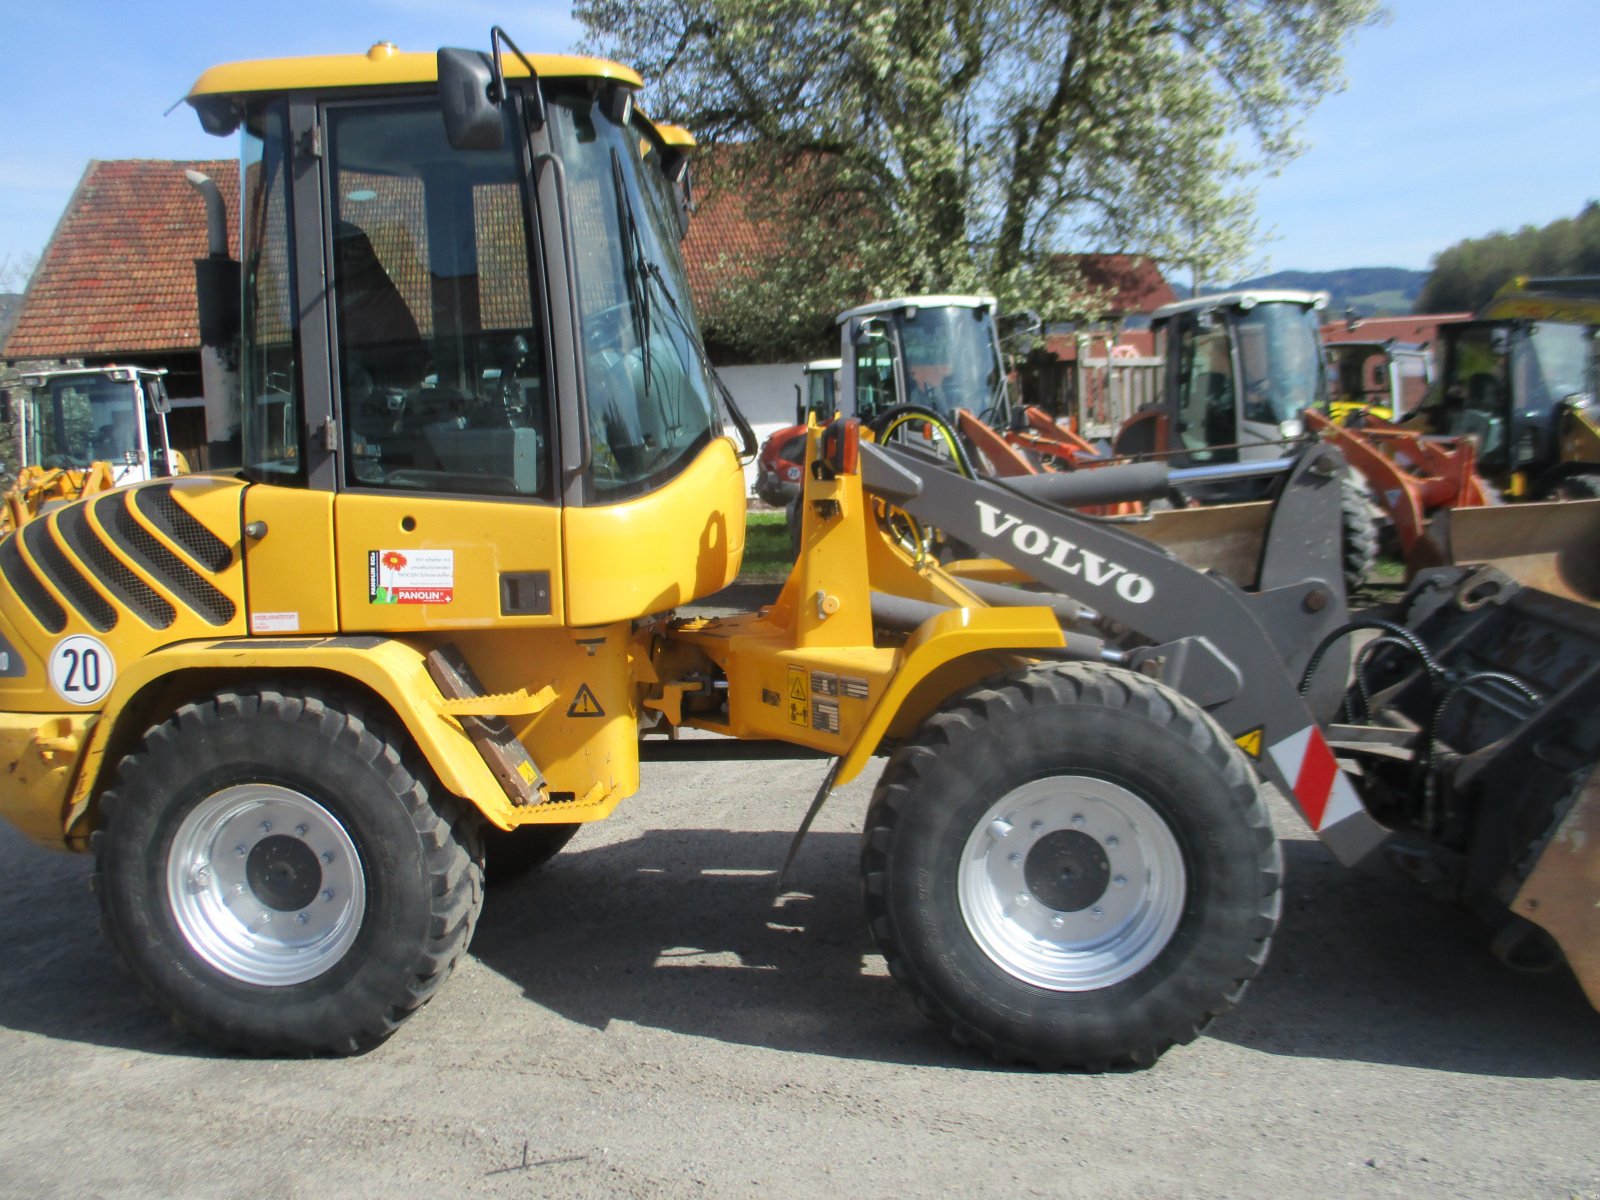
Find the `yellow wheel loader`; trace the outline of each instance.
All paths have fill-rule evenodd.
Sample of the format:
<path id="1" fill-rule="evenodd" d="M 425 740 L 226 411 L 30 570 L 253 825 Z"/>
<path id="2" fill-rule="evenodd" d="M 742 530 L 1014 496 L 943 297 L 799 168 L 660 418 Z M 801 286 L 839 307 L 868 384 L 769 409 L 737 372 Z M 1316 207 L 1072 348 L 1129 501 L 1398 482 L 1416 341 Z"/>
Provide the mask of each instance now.
<path id="1" fill-rule="evenodd" d="M 170 407 L 161 370 L 114 365 L 31 372 L 20 377 L 20 392 L 7 396 L 21 451 L 17 480 L 0 501 L 0 534 L 11 532 L 58 503 L 138 482 L 188 473 L 187 460 L 170 446 L 166 418 Z"/>
<path id="2" fill-rule="evenodd" d="M 1234 1004 L 1263 965 L 1279 913 L 1282 864 L 1262 793 L 1277 787 L 1342 862 L 1402 864 L 1492 911 L 1498 948 L 1522 962 L 1567 960 L 1599 999 L 1595 897 L 1600 617 L 1482 572 L 1434 571 L 1355 661 L 1338 562 L 1339 458 L 1313 445 L 1280 475 L 1251 588 L 1196 570 L 1126 526 L 1069 512 L 1073 505 L 1163 495 L 1173 484 L 1163 463 L 999 481 L 961 477 L 915 447 L 871 445 L 851 419 L 807 432 L 800 555 L 775 605 L 719 620 L 673 613 L 735 578 L 745 531 L 743 471 L 725 420 L 754 442 L 706 365 L 682 267 L 688 136 L 640 113 L 637 75 L 609 61 L 525 55 L 497 28 L 490 48 L 237 63 L 208 70 L 188 96 L 208 131 L 242 136 L 241 470 L 153 481 L 64 505 L 0 542 L 0 813 L 42 844 L 92 852 L 106 931 L 148 996 L 186 1028 L 222 1046 L 263 1054 L 354 1053 L 378 1043 L 434 993 L 470 942 L 488 865 L 536 862 L 640 788 L 640 760 L 688 751 L 830 758 L 795 844 L 832 790 L 889 754 L 867 815 L 860 867 L 869 925 L 895 976 L 954 1037 L 1006 1061 L 1092 1068 L 1150 1062 Z M 894 537 L 892 512 L 942 529 L 1033 583 L 975 589 Z M 1130 633 L 1117 645 L 1088 632 L 1102 616 Z"/>

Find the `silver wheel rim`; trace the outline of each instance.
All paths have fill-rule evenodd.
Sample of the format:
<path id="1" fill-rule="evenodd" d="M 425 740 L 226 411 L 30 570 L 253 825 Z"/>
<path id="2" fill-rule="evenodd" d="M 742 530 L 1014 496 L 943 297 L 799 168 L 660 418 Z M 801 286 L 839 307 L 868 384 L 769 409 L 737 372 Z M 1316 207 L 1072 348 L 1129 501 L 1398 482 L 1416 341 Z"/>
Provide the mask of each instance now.
<path id="1" fill-rule="evenodd" d="M 1116 784 L 1088 776 L 1056 776 L 1030 782 L 1007 793 L 984 814 L 965 843 L 958 874 L 959 903 L 967 927 L 983 952 L 1009 975 L 1043 989 L 1072 992 L 1105 988 L 1131 977 L 1150 964 L 1168 944 L 1181 919 L 1188 889 L 1181 851 L 1168 825 L 1147 802 Z"/>
<path id="2" fill-rule="evenodd" d="M 359 932 L 366 903 L 365 877 L 353 842 L 342 824 L 323 806 L 300 792 L 279 785 L 252 783 L 225 788 L 201 801 L 178 826 L 167 863 L 167 893 L 173 916 L 184 941 L 206 963 L 236 980 L 266 986 L 285 986 L 304 982 L 322 974 L 342 958 Z"/>

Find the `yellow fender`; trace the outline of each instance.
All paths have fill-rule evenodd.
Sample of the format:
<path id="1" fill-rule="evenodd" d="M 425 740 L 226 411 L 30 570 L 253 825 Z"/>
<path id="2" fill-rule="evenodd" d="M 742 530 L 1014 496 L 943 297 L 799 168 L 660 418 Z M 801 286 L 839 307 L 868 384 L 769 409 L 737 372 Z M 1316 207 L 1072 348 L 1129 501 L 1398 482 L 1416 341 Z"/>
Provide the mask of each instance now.
<path id="1" fill-rule="evenodd" d="M 997 665 L 989 655 L 1008 652 L 1024 659 L 1041 650 L 1062 647 L 1065 643 L 1058 620 L 1049 609 L 1028 607 L 1006 608 L 952 608 L 923 622 L 909 639 L 889 685 L 840 763 L 833 786 L 847 784 L 859 774 L 890 728 L 917 722 L 940 705 L 951 693 L 995 672 Z M 953 677 L 931 694 L 918 694 L 921 685 L 949 667 L 957 668 Z"/>
<path id="2" fill-rule="evenodd" d="M 331 637 L 273 641 L 269 646 L 247 640 L 195 641 L 168 646 L 127 665 L 120 673 L 99 720 L 94 723 L 65 811 L 64 828 L 68 843 L 80 843 L 89 831 L 82 826 L 100 786 L 106 753 L 132 702 L 149 688 L 187 672 L 221 672 L 232 685 L 248 685 L 252 678 L 287 671 L 314 671 L 358 682 L 380 698 L 402 723 L 445 788 L 470 802 L 492 823 L 505 830 L 527 821 L 533 810 L 515 808 L 467 733 L 447 709 L 451 706 L 427 673 L 423 650 L 398 639 Z"/>

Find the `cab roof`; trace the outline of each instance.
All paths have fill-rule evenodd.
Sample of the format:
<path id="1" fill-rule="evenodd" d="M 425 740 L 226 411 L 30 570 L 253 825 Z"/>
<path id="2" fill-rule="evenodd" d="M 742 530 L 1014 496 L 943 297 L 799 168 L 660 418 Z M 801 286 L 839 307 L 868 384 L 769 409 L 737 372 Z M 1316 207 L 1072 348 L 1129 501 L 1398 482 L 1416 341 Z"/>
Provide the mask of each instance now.
<path id="1" fill-rule="evenodd" d="M 1246 311 L 1262 303 L 1291 303 L 1314 309 L 1323 309 L 1329 302 L 1329 293 L 1281 289 L 1245 289 L 1206 295 L 1161 306 L 1151 313 L 1151 320 L 1162 320 L 1184 312 L 1225 308 L 1238 308 Z"/>
<path id="2" fill-rule="evenodd" d="M 835 323 L 842 324 L 852 319 L 913 308 L 918 309 L 963 308 L 975 309 L 995 307 L 996 301 L 993 296 L 977 295 L 923 295 L 892 298 L 860 306 L 840 313 Z"/>
<path id="3" fill-rule="evenodd" d="M 433 52 L 402 52 L 390 42 L 377 42 L 365 53 L 254 60 L 222 64 L 206 70 L 191 88 L 186 99 L 302 89 L 313 90 L 437 82 L 437 55 Z M 643 85 L 640 76 L 631 69 L 608 60 L 577 56 L 532 54 L 528 56 L 540 78 L 583 78 L 609 80 L 637 89 Z M 503 55 L 503 68 L 506 78 L 527 78 L 528 72 L 516 54 Z"/>

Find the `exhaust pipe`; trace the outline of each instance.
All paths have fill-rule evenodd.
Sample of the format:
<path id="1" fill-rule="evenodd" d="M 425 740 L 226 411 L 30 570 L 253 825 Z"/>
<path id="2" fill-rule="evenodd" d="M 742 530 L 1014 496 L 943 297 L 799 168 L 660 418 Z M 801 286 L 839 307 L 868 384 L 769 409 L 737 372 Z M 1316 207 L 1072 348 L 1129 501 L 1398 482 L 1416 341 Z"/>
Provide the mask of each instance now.
<path id="1" fill-rule="evenodd" d="M 241 275 L 239 262 L 229 256 L 227 215 L 218 185 L 202 172 L 186 169 L 184 178 L 201 194 L 207 215 L 208 257 L 194 260 L 197 312 L 200 333 L 202 385 L 205 401 L 207 456 L 206 467 L 235 466 L 242 458 L 237 444 L 242 420 L 238 366 L 238 337 L 240 325 Z"/>

